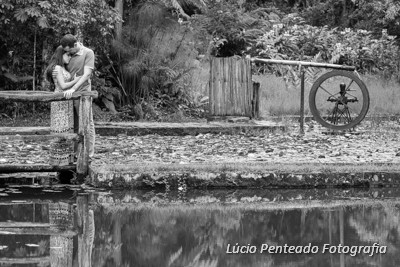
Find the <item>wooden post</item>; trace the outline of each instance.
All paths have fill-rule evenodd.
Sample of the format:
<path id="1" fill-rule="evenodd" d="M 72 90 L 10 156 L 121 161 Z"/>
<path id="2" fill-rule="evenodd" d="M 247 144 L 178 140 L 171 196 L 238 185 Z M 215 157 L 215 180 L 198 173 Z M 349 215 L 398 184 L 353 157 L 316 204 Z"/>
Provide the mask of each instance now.
<path id="1" fill-rule="evenodd" d="M 259 115 L 260 97 L 260 83 L 256 82 L 253 82 L 253 91 L 252 108 L 252 114 L 253 118 L 259 118 L 260 114 Z"/>
<path id="2" fill-rule="evenodd" d="M 80 193 L 77 197 L 76 227 L 78 231 L 78 242 L 77 261 L 79 267 L 91 267 L 91 253 L 94 234 L 94 230 L 93 211 L 89 211 L 89 194 L 85 193 Z"/>
<path id="3" fill-rule="evenodd" d="M 79 112 L 79 130 L 78 134 L 83 136 L 82 141 L 78 142 L 78 151 L 77 168 L 78 180 L 83 183 L 83 178 L 88 174 L 89 160 L 89 120 L 91 111 L 91 107 L 90 102 L 91 102 L 91 98 L 87 96 L 83 96 L 80 101 Z"/>
<path id="4" fill-rule="evenodd" d="M 301 88 L 300 105 L 300 134 L 304 134 L 304 94 L 305 92 L 304 87 L 305 73 L 303 68 L 301 64 L 299 67 L 299 68 L 301 79 Z"/>

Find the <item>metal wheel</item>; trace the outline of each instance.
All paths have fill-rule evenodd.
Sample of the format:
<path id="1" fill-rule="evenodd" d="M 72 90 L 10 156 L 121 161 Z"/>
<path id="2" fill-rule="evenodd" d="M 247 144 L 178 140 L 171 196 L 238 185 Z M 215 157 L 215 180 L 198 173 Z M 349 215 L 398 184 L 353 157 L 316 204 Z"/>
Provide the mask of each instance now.
<path id="1" fill-rule="evenodd" d="M 319 77 L 313 85 L 310 92 L 309 99 L 310 110 L 315 120 L 325 127 L 336 130 L 346 130 L 352 128 L 361 122 L 368 112 L 370 99 L 369 98 L 369 94 L 366 86 L 358 76 L 352 72 L 336 70 L 328 72 Z"/>

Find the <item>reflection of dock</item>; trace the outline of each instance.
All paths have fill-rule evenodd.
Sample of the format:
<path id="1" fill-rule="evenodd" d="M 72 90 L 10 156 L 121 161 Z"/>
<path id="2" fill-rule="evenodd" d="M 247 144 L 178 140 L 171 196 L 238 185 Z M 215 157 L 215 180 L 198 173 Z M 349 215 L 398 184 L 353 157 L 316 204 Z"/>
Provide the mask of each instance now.
<path id="1" fill-rule="evenodd" d="M 55 227 L 48 223 L 42 223 L 20 222 L 0 222 L 0 235 L 56 235 L 70 237 L 74 236 L 78 233 L 70 228 L 66 230 Z"/>
<path id="2" fill-rule="evenodd" d="M 0 265 L 7 264 L 39 264 L 54 267 L 90 266 L 92 245 L 93 241 L 90 237 L 93 236 L 94 228 L 93 218 L 88 207 L 88 195 L 77 196 L 77 209 L 74 208 L 75 203 L 57 202 L 45 203 L 38 201 L 27 203 L 0 203 L 0 248 Z M 78 247 L 74 250 L 74 240 L 76 240 Z"/>
<path id="3" fill-rule="evenodd" d="M 46 256 L 48 257 L 38 257 L 20 258 L 0 258 L 0 265 L 7 264 L 41 264 L 47 266 L 51 263 L 50 261 L 50 257 Z"/>

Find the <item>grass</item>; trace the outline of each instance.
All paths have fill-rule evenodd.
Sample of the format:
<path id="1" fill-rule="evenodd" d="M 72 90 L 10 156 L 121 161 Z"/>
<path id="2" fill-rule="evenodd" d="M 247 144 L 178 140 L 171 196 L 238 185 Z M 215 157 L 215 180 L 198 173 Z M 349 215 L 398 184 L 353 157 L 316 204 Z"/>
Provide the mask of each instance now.
<path id="1" fill-rule="evenodd" d="M 96 173 L 123 172 L 137 173 L 148 172 L 209 172 L 213 173 L 226 172 L 265 172 L 288 173 L 332 173 L 375 172 L 400 172 L 400 165 L 396 164 L 371 163 L 361 164 L 331 163 L 333 164 L 319 163 L 313 163 L 307 164 L 303 163 L 295 164 L 273 163 L 239 163 L 235 162 L 229 163 L 212 163 L 208 162 L 205 164 L 198 163 L 184 164 L 174 164 L 148 163 L 138 162 L 138 165 L 110 165 L 92 166 Z"/>
<path id="2" fill-rule="evenodd" d="M 299 115 L 300 105 L 300 88 L 297 88 L 291 84 L 287 85 L 282 77 L 279 77 L 269 74 L 263 75 L 254 75 L 253 80 L 260 82 L 261 94 L 261 102 L 260 115 L 264 118 L 271 116 Z M 397 102 L 400 97 L 399 83 L 393 80 L 386 80 L 380 77 L 371 75 L 362 75 L 361 78 L 366 85 L 370 96 L 370 107 L 367 116 L 388 115 L 395 115 L 400 114 L 400 106 Z M 312 84 L 305 82 L 305 94 L 304 98 L 305 102 L 305 115 L 311 115 L 309 108 L 308 98 Z"/>

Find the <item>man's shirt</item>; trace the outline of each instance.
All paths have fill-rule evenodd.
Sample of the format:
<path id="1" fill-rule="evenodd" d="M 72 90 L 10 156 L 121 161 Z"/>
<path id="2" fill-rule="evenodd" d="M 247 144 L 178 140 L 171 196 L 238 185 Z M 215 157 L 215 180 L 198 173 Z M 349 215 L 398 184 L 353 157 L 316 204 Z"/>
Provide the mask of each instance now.
<path id="1" fill-rule="evenodd" d="M 81 45 L 81 49 L 71 57 L 70 61 L 67 67 L 69 72 L 70 72 L 73 78 L 76 73 L 77 75 L 78 76 L 82 76 L 84 72 L 84 67 L 86 66 L 94 70 L 94 64 L 95 58 L 93 50 L 90 49 Z M 88 86 L 92 83 L 90 83 L 90 77 L 89 80 L 85 81 L 76 91 L 81 91 L 88 90 Z"/>

